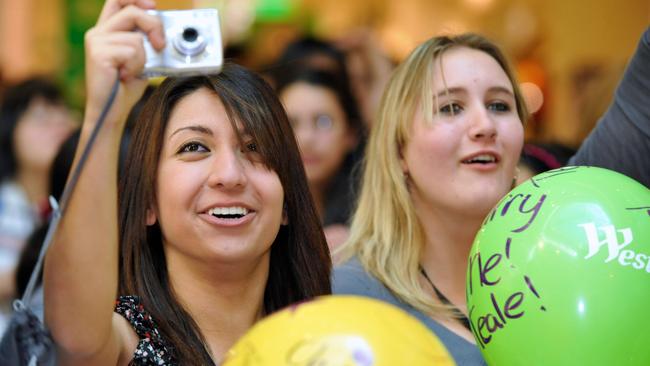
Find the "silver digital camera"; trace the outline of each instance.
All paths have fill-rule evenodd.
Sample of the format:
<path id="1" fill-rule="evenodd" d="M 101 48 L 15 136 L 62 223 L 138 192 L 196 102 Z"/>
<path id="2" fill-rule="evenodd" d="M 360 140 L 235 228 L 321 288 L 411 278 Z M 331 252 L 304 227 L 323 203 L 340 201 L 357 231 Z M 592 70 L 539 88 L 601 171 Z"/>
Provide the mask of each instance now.
<path id="1" fill-rule="evenodd" d="M 165 48 L 157 53 L 145 36 L 144 45 L 146 55 L 146 63 L 142 74 L 147 77 L 158 76 L 211 74 L 220 72 L 223 62 L 223 55 L 221 33 L 218 13 L 217 9 L 196 9 L 188 10 L 148 11 L 152 14 L 159 16 L 163 24 L 166 42 Z"/>

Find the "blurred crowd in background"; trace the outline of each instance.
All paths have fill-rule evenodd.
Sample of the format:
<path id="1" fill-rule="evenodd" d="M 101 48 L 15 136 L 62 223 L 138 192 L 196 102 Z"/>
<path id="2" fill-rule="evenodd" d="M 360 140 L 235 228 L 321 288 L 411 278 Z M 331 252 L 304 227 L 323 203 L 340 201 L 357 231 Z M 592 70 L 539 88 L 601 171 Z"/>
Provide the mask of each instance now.
<path id="1" fill-rule="evenodd" d="M 611 95 L 640 34 L 650 21 L 650 3 L 646 0 L 576 2 L 531 0 L 396 1 L 224 0 L 166 1 L 157 1 L 161 9 L 217 7 L 221 13 L 226 58 L 261 72 L 274 87 L 285 107 L 300 146 L 310 188 L 330 246 L 334 248 L 346 240 L 348 222 L 358 184 L 357 169 L 377 105 L 392 69 L 419 42 L 435 34 L 474 31 L 487 35 L 502 46 L 517 69 L 532 116 L 528 122 L 519 180 L 565 164 L 611 101 Z M 5 315 L 9 312 L 9 301 L 23 289 L 44 234 L 43 227 L 50 210 L 47 196 L 60 194 L 75 146 L 83 103 L 83 34 L 95 22 L 103 0 L 12 1 L 0 0 L 0 213 L 0 295 Z"/>

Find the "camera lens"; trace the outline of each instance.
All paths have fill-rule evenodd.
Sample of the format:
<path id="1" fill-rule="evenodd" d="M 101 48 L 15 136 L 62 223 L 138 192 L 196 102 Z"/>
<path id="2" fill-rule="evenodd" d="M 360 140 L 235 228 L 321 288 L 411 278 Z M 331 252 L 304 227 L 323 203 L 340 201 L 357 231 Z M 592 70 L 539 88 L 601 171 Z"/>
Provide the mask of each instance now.
<path id="1" fill-rule="evenodd" d="M 182 35 L 183 39 L 187 42 L 195 42 L 198 37 L 198 32 L 195 28 L 191 27 L 189 27 L 184 29 Z"/>
<path id="2" fill-rule="evenodd" d="M 179 30 L 174 40 L 174 46 L 178 52 L 183 57 L 192 57 L 200 55 L 204 50 L 207 44 L 205 39 L 197 28 L 193 26 L 187 26 Z"/>

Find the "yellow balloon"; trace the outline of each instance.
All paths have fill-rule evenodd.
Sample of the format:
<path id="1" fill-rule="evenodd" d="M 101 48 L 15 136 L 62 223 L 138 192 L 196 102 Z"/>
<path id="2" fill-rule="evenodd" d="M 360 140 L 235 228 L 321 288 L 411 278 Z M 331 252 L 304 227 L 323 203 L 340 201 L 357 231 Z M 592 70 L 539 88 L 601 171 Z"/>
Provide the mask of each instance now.
<path id="1" fill-rule="evenodd" d="M 268 365 L 305 366 L 309 365 L 328 366 L 379 366 L 412 365 L 455 366 L 453 360 L 444 346 L 428 329 L 417 320 L 398 308 L 386 303 L 364 297 L 350 296 L 324 296 L 308 302 L 297 304 L 269 316 L 258 323 L 238 341 L 226 355 L 223 366 L 247 366 Z"/>

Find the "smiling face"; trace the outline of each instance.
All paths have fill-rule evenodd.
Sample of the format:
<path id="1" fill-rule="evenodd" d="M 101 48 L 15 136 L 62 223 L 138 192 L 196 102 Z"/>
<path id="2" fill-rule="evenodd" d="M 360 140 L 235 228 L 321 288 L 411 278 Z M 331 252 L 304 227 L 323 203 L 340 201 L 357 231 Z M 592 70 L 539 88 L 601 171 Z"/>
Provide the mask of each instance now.
<path id="1" fill-rule="evenodd" d="M 479 218 L 484 217 L 491 208 L 511 187 L 516 164 L 523 144 L 523 125 L 518 115 L 512 84 L 504 71 L 494 58 L 481 51 L 464 47 L 453 47 L 433 61 L 433 82 L 434 108 L 432 121 L 428 121 L 422 108 L 417 108 L 402 155 L 401 163 L 403 171 L 409 175 L 411 195 L 417 210 L 431 210 L 443 212 L 452 212 Z"/>
<path id="2" fill-rule="evenodd" d="M 164 246 L 168 264 L 206 262 L 238 263 L 268 258 L 271 245 L 276 237 L 283 218 L 284 191 L 277 174 L 265 165 L 256 150 L 255 141 L 242 130 L 241 140 L 234 130 L 221 100 L 212 92 L 204 87 L 186 96 L 178 102 L 172 111 L 164 133 L 163 145 L 158 165 L 156 196 L 156 206 L 148 216 L 148 224 L 158 221 L 162 230 Z"/>

